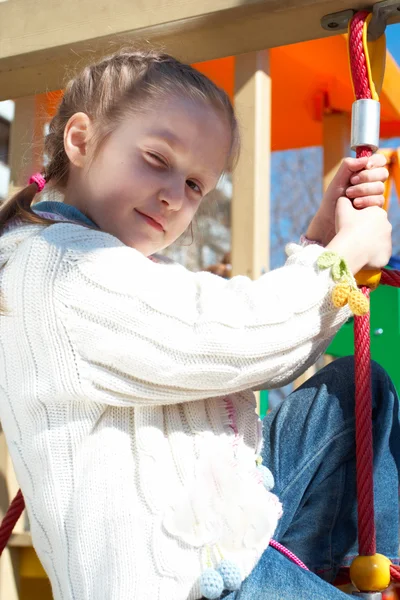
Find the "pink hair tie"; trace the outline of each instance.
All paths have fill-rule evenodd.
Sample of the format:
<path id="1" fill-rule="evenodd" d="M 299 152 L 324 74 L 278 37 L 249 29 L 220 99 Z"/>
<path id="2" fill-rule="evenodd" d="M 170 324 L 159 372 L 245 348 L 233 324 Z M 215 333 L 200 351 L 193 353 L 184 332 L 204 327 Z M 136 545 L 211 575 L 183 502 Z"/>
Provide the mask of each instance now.
<path id="1" fill-rule="evenodd" d="M 43 190 L 46 184 L 46 180 L 45 179 L 40 173 L 35 173 L 37 174 L 32 175 L 29 180 L 29 184 L 35 183 L 37 185 L 39 193 Z"/>

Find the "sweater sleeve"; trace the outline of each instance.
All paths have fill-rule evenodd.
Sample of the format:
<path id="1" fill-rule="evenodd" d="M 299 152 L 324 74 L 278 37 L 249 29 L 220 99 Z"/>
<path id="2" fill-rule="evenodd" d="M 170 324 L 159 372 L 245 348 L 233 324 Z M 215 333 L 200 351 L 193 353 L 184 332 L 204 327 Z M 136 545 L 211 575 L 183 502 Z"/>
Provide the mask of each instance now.
<path id="1" fill-rule="evenodd" d="M 283 267 L 263 275 L 256 282 L 240 275 L 228 281 L 206 272 L 193 273 L 180 266 L 155 263 L 104 233 L 85 230 L 72 239 L 68 239 L 56 280 L 55 299 L 59 320 L 76 355 L 86 393 L 106 404 L 125 406 L 136 404 L 169 404 L 218 396 L 246 389 L 281 386 L 292 380 L 314 362 L 324 350 L 332 337 L 349 316 L 348 308 L 336 310 L 331 301 L 332 280 L 328 271 L 317 271 L 316 261 L 323 249 L 315 245 L 304 248 L 293 244 L 289 249 L 287 262 Z M 50 229 L 74 227 L 60 224 Z"/>

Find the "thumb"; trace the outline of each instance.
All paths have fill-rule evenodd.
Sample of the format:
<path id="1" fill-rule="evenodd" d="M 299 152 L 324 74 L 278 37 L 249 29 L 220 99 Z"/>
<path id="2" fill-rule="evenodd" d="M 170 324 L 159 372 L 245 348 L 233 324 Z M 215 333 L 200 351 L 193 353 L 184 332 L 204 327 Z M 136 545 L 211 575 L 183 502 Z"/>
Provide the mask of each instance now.
<path id="1" fill-rule="evenodd" d="M 342 196 L 338 198 L 336 209 L 338 213 L 339 212 L 344 215 L 352 213 L 355 209 L 351 200 L 345 196 Z"/>
<path id="2" fill-rule="evenodd" d="M 352 218 L 353 214 L 356 209 L 353 206 L 352 202 L 346 197 L 342 196 L 337 200 L 336 211 L 336 229 L 338 230 L 346 224 Z"/>

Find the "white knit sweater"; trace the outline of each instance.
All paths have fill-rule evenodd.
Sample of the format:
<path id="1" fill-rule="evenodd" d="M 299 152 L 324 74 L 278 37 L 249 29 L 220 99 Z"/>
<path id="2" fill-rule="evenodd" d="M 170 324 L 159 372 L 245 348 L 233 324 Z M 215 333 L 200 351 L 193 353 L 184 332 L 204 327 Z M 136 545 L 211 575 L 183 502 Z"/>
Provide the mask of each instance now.
<path id="1" fill-rule="evenodd" d="M 332 281 L 328 272 L 317 272 L 315 262 L 322 250 L 316 246 L 302 247 L 293 245 L 286 265 L 254 282 L 242 276 L 227 281 L 209 273 L 192 273 L 179 266 L 156 264 L 107 234 L 67 222 L 49 226 L 17 225 L 0 237 L 0 287 L 2 303 L 8 312 L 0 318 L 0 417 L 28 510 L 34 546 L 49 576 L 55 600 L 194 600 L 200 598 L 199 577 L 209 563 L 217 565 L 220 551 L 240 567 L 243 578 L 249 574 L 273 534 L 282 509 L 276 497 L 262 486 L 255 462 L 262 440 L 252 389 L 282 385 L 296 377 L 323 352 L 332 336 L 349 315 L 347 309 L 335 310 L 330 299 Z"/>

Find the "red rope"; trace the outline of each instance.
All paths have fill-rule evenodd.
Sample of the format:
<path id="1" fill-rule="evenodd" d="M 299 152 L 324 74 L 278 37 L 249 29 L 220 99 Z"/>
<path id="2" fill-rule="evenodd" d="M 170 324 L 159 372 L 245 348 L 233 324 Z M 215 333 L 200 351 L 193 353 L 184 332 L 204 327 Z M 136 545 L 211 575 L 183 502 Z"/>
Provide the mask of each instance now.
<path id="1" fill-rule="evenodd" d="M 396 287 L 400 287 L 400 271 L 387 269 L 383 269 L 381 275 L 381 284 Z"/>
<path id="2" fill-rule="evenodd" d="M 355 317 L 354 322 L 355 350 L 355 382 L 356 444 L 358 528 L 359 555 L 371 555 L 376 553 L 376 541 L 373 488 L 373 451 L 372 428 L 372 401 L 371 378 L 370 333 L 370 316 L 368 314 L 361 317 Z M 364 295 L 369 296 L 369 288 L 362 288 Z"/>
<path id="3" fill-rule="evenodd" d="M 350 64 L 355 96 L 357 100 L 362 99 L 371 99 L 372 95 L 369 84 L 366 58 L 365 55 L 363 45 L 363 31 L 364 23 L 369 14 L 367 11 L 360 11 L 352 18 L 349 35 Z"/>
<path id="4" fill-rule="evenodd" d="M 396 565 L 391 565 L 390 568 L 390 572 L 392 580 L 399 582 L 400 582 L 400 567 Z"/>
<path id="5" fill-rule="evenodd" d="M 354 318 L 355 351 L 355 388 L 356 440 L 357 486 L 358 508 L 358 531 L 359 555 L 371 555 L 376 553 L 376 537 L 374 511 L 373 472 L 372 404 L 370 340 L 370 315 Z M 364 23 L 369 13 L 364 10 L 355 15 L 351 23 L 349 35 L 350 63 L 356 99 L 371 99 L 372 95 L 369 84 L 366 60 L 362 40 Z M 372 151 L 368 148 L 360 146 L 357 150 L 357 157 L 372 156 Z M 362 288 L 364 295 L 369 296 L 369 288 Z"/>
<path id="6" fill-rule="evenodd" d="M 24 509 L 25 505 L 21 490 L 19 490 L 16 496 L 10 506 L 0 526 L 0 556 L 6 546 L 14 528 Z"/>

